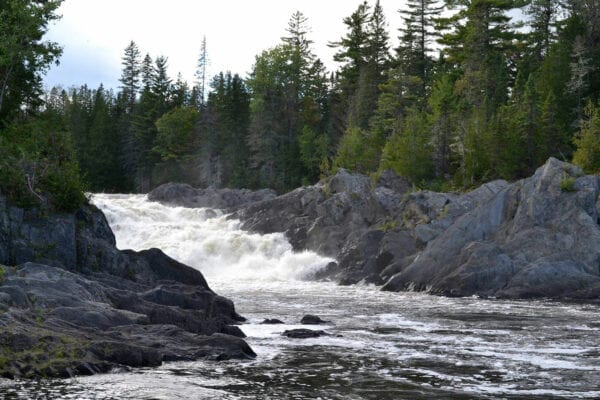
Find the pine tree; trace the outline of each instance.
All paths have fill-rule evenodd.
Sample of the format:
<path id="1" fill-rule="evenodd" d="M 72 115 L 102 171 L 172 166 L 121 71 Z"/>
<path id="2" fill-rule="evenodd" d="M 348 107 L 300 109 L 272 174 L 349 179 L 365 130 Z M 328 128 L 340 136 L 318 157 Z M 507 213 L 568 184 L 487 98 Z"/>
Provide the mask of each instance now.
<path id="1" fill-rule="evenodd" d="M 196 103 L 199 107 L 203 107 L 205 103 L 206 93 L 206 73 L 209 62 L 207 50 L 207 45 L 206 38 L 207 37 L 203 36 L 200 52 L 197 62 L 197 66 L 196 70 L 195 75 L 197 81 L 195 86 L 196 90 Z"/>
<path id="2" fill-rule="evenodd" d="M 120 79 L 122 91 L 127 103 L 127 112 L 132 112 L 136 99 L 137 94 L 140 88 L 140 75 L 141 71 L 140 58 L 140 52 L 135 42 L 131 41 L 129 45 L 125 49 L 122 59 L 123 71 Z"/>
<path id="3" fill-rule="evenodd" d="M 433 37 L 437 36 L 434 30 L 435 22 L 440 15 L 443 7 L 438 6 L 439 0 L 407 0 L 406 9 L 399 11 L 403 17 L 405 27 L 400 29 L 401 34 L 400 38 L 400 44 L 396 51 L 397 55 L 398 63 L 403 73 L 408 76 L 418 77 L 422 83 L 422 88 L 421 92 L 423 97 L 427 96 L 432 77 L 433 61 L 430 54 L 432 50 L 431 46 Z"/>
<path id="4" fill-rule="evenodd" d="M 141 65 L 141 72 L 142 90 L 149 89 L 152 84 L 153 76 L 154 74 L 153 61 L 150 55 L 147 53 L 144 58 Z"/>
<path id="5" fill-rule="evenodd" d="M 398 174 L 408 178 L 415 183 L 421 183 L 425 182 L 433 177 L 432 152 L 430 136 L 430 131 L 425 114 L 417 108 L 414 107 L 407 111 L 407 116 L 401 129 L 395 133 L 386 144 L 383 150 L 381 165 L 381 169 L 392 169 Z"/>

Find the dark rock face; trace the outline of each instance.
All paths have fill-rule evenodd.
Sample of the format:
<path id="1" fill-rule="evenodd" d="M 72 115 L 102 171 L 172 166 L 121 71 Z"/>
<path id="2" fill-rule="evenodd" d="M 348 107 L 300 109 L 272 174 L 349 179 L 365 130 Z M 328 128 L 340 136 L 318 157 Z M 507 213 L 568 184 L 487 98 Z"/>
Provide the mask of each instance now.
<path id="1" fill-rule="evenodd" d="M 322 320 L 319 316 L 307 314 L 308 315 L 303 316 L 303 317 L 300 322 L 301 324 L 312 325 L 325 324 L 330 322 L 328 321 Z"/>
<path id="2" fill-rule="evenodd" d="M 200 189 L 196 189 L 187 184 L 173 183 L 168 183 L 162 185 L 151 191 L 148 195 L 148 199 L 152 201 L 157 201 L 166 204 L 187 207 L 202 207 L 222 209 L 229 209 L 259 201 L 272 199 L 277 196 L 274 191 L 266 189 L 256 191 L 252 191 L 245 189 L 218 189 L 212 188 Z"/>
<path id="3" fill-rule="evenodd" d="M 137 367 L 158 365 L 165 360 L 252 358 L 256 355 L 242 339 L 244 333 L 234 325 L 245 320 L 237 314 L 231 301 L 214 293 L 200 272 L 175 261 L 156 248 L 140 252 L 116 250 L 114 237 L 102 213 L 93 206 L 85 206 L 74 214 L 46 215 L 36 210 L 26 211 L 9 206 L 0 196 L 0 375 L 7 377 L 62 377 L 108 371 L 117 366 Z"/>

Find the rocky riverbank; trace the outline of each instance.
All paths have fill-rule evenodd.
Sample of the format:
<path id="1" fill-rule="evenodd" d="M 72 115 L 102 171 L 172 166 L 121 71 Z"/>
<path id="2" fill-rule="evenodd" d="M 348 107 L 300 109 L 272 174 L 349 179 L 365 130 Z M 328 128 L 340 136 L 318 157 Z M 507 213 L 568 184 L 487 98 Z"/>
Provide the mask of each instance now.
<path id="1" fill-rule="evenodd" d="M 478 295 L 486 297 L 575 299 L 596 300 L 600 298 L 600 229 L 598 222 L 600 184 L 597 176 L 585 176 L 578 167 L 551 158 L 530 177 L 513 183 L 493 181 L 467 193 L 462 194 L 415 191 L 407 181 L 386 170 L 375 182 L 368 177 L 341 170 L 334 176 L 315 185 L 301 188 L 279 196 L 255 197 L 251 201 L 224 208 L 243 221 L 243 228 L 261 233 L 284 232 L 296 250 L 309 249 L 338 260 L 314 278 L 335 280 L 343 284 L 363 282 L 378 284 L 391 291 L 415 290 L 450 296 Z M 189 189 L 181 190 L 172 185 L 164 202 L 188 206 L 204 201 L 200 192 L 194 192 L 194 200 L 190 199 Z"/>
<path id="2" fill-rule="evenodd" d="M 85 206 L 73 214 L 53 214 L 40 209 L 26 210 L 11 206 L 0 196 L 0 376 L 11 378 L 20 377 L 62 377 L 108 371 L 115 368 L 154 366 L 170 360 L 253 358 L 255 354 L 242 338 L 244 333 L 235 325 L 245 320 L 236 313 L 232 302 L 211 290 L 200 272 L 175 261 L 156 248 L 140 252 L 116 250 L 114 237 L 103 214 L 93 206 Z"/>

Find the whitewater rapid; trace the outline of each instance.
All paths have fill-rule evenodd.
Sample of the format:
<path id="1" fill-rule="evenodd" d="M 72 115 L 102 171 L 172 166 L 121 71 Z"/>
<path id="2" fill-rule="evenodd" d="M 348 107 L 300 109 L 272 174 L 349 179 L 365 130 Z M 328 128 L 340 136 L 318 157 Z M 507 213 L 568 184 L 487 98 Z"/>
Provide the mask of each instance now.
<path id="1" fill-rule="evenodd" d="M 333 260 L 318 255 L 312 252 L 293 252 L 292 247 L 283 234 L 279 233 L 265 235 L 255 234 L 241 230 L 239 220 L 229 219 L 219 210 L 200 208 L 168 207 L 156 202 L 147 201 L 146 195 L 116 195 L 94 194 L 92 201 L 104 212 L 117 240 L 117 248 L 122 249 L 142 250 L 155 247 L 181 262 L 200 270 L 209 281 L 217 284 L 224 281 L 285 282 L 308 279 Z"/>

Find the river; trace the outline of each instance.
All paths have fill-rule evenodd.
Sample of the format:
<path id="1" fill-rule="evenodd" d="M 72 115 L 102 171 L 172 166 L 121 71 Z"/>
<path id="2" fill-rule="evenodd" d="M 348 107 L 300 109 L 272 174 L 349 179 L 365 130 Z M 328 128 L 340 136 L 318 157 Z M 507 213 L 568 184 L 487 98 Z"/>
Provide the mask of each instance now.
<path id="1" fill-rule="evenodd" d="M 230 220 L 218 210 L 169 207 L 147 201 L 143 195 L 98 195 L 92 201 L 104 211 L 115 234 L 118 248 L 143 249 L 157 246 L 174 258 L 202 271 L 213 290 L 233 300 L 239 313 L 249 320 L 241 326 L 258 357 L 251 361 L 165 363 L 162 367 L 63 380 L 0 382 L 0 397 L 7 399 L 359 399 L 565 399 L 600 398 L 600 306 L 591 304 L 574 304 L 545 301 L 513 301 L 438 297 L 420 293 L 387 293 L 366 285 L 340 287 L 330 283 L 306 281 L 308 277 L 331 261 L 311 252 L 294 253 L 282 234 L 260 235 L 241 231 L 239 221 Z M 318 328 L 327 331 L 332 336 L 301 340 L 281 337 L 282 330 L 303 327 L 298 323 L 304 314 L 316 314 L 331 322 Z M 261 325 L 265 317 L 283 320 L 285 325 Z"/>

